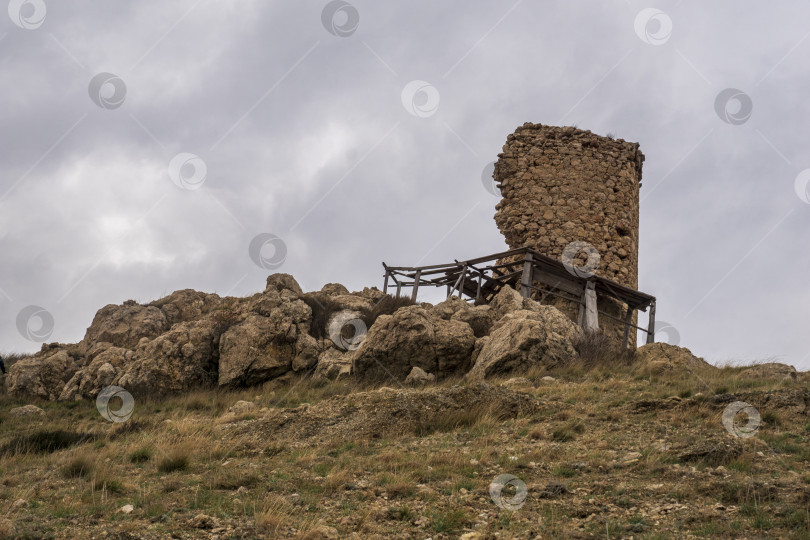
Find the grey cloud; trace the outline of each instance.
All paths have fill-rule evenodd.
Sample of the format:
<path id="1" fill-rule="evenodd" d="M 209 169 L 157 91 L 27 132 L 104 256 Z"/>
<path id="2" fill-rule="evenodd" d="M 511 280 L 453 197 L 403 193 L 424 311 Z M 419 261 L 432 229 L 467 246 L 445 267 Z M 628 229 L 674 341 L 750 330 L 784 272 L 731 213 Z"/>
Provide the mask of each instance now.
<path id="1" fill-rule="evenodd" d="M 261 290 L 266 273 L 249 258 L 248 245 L 258 233 L 271 233 L 283 238 L 289 250 L 283 268 L 310 290 L 335 280 L 355 289 L 382 283 L 381 264 L 431 263 L 492 253 L 505 247 L 492 218 L 497 200 L 480 184 L 481 169 L 495 159 L 508 134 L 525 121 L 566 124 L 639 142 L 646 156 L 642 193 L 640 287 L 659 297 L 659 316 L 677 327 L 683 344 L 712 361 L 776 357 L 810 369 L 804 334 L 809 207 L 794 194 L 793 180 L 810 162 L 804 142 L 810 107 L 805 98 L 806 18 L 810 8 L 796 1 L 777 6 L 674 5 L 663 8 L 674 22 L 671 36 L 663 45 L 648 45 L 634 33 L 634 18 L 647 4 L 510 3 L 352 2 L 361 17 L 355 33 L 339 38 L 324 29 L 320 13 L 327 2 L 72 2 L 70 6 L 50 1 L 45 22 L 36 30 L 21 30 L 5 17 L 0 26 L 0 164 L 0 217 L 0 290 L 0 329 L 0 350 L 34 350 L 15 330 L 16 313 L 29 304 L 41 305 L 55 315 L 54 341 L 77 341 L 99 307 L 133 298 L 144 302 L 185 287 L 241 295 Z M 182 191 L 168 178 L 169 161 L 183 151 L 203 158 L 209 174 L 199 191 Z M 430 118 L 412 117 L 401 104 L 400 93 L 408 82 L 419 79 L 435 85 L 442 100 Z M 723 123 L 714 112 L 715 97 L 726 88 L 740 88 L 752 98 L 752 117 L 739 127 Z M 103 110 L 88 97 L 89 81 L 99 72 L 115 73 L 126 83 L 127 97 L 119 109 Z M 748 251 L 789 212 L 788 216 L 754 251 Z"/>

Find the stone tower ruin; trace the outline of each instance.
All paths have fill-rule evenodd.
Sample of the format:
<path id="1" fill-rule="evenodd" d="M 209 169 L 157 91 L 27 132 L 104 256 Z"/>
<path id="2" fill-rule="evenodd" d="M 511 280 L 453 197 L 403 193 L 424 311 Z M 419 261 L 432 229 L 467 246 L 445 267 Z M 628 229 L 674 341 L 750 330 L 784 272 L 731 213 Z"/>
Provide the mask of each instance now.
<path id="1" fill-rule="evenodd" d="M 590 260 L 593 273 L 634 289 L 638 286 L 639 195 L 644 157 L 637 143 L 601 136 L 571 127 L 558 127 L 526 123 L 508 137 L 494 169 L 494 178 L 503 198 L 496 206 L 495 221 L 510 248 L 529 247 L 558 260 L 563 259 L 563 253 L 576 252 L 576 266 L 587 266 L 586 257 L 595 250 L 599 255 Z M 599 317 L 600 330 L 620 343 L 624 330 L 624 324 L 606 317 Z M 576 321 L 579 313 L 579 304 L 559 298 L 549 297 L 543 300 L 558 307 Z M 614 299 L 598 297 L 599 310 L 618 318 L 622 313 L 622 306 Z M 630 346 L 635 347 L 635 329 L 631 333 Z"/>

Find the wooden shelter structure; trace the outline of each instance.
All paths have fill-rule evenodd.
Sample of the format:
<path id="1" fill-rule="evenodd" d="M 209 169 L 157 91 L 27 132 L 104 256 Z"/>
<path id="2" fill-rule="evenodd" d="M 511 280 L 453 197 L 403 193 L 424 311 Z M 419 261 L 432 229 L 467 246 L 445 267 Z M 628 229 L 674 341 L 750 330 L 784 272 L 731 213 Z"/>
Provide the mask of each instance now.
<path id="1" fill-rule="evenodd" d="M 586 330 L 598 328 L 598 315 L 618 321 L 625 326 L 622 348 L 626 348 L 631 327 L 647 333 L 646 343 L 654 342 L 656 298 L 652 296 L 625 286 L 611 280 L 571 266 L 526 247 L 469 260 L 428 266 L 406 267 L 396 267 L 383 264 L 385 275 L 383 291 L 387 293 L 390 285 L 396 286 L 396 296 L 400 297 L 403 288 L 410 288 L 412 301 L 416 301 L 420 286 L 447 287 L 447 298 L 457 293 L 460 298 L 466 297 L 478 303 L 489 303 L 504 286 L 509 285 L 519 291 L 523 297 L 530 297 L 533 291 L 539 293 L 541 301 L 549 294 L 579 304 L 579 324 Z M 597 295 L 613 298 L 626 306 L 623 320 L 597 309 Z M 650 308 L 648 328 L 642 328 L 632 323 L 634 310 L 645 311 Z"/>

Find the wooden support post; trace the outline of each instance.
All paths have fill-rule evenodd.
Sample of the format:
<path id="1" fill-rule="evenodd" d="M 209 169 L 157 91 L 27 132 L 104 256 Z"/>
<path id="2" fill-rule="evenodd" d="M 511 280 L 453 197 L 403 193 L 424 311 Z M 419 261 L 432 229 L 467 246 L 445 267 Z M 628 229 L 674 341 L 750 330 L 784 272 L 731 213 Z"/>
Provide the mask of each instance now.
<path id="1" fill-rule="evenodd" d="M 401 289 L 402 284 L 399 282 L 397 282 L 397 288 L 396 297 L 398 298 L 400 297 Z"/>
<path id="2" fill-rule="evenodd" d="M 533 258 L 531 252 L 526 252 L 521 279 L 521 290 L 520 292 L 523 297 L 528 298 L 531 293 L 533 262 Z"/>
<path id="3" fill-rule="evenodd" d="M 480 301 L 482 289 L 483 273 L 484 272 L 479 271 L 479 277 L 477 287 L 475 303 L 478 304 Z"/>
<path id="4" fill-rule="evenodd" d="M 466 264 L 463 268 L 458 290 L 459 290 L 459 298 L 463 298 L 463 289 L 466 277 L 467 271 L 467 269 Z"/>
<path id="5" fill-rule="evenodd" d="M 595 332 L 599 330 L 598 317 L 597 297 L 595 290 L 595 284 L 593 281 L 589 281 L 585 290 L 585 301 L 584 324 L 583 329 L 588 332 Z"/>
<path id="6" fill-rule="evenodd" d="M 581 301 L 580 301 L 578 317 L 578 324 L 583 330 L 585 327 L 585 316 L 586 294 L 587 288 L 584 288 L 582 292 Z"/>
<path id="7" fill-rule="evenodd" d="M 650 306 L 649 316 L 649 320 L 647 333 L 647 337 L 646 344 L 654 343 L 655 339 L 655 326 L 656 304 L 654 300 Z"/>
<path id="8" fill-rule="evenodd" d="M 388 285 L 389 277 L 389 272 L 387 269 L 385 275 L 383 293 L 386 294 L 387 294 Z"/>
<path id="9" fill-rule="evenodd" d="M 626 350 L 628 342 L 629 335 L 630 325 L 632 321 L 633 310 L 628 303 L 624 323 L 625 321 L 625 326 L 622 344 L 622 351 Z"/>
<path id="10" fill-rule="evenodd" d="M 421 277 L 421 270 L 417 270 L 415 276 L 414 280 L 415 279 L 412 292 L 411 299 L 412 302 L 416 302 L 417 295 L 419 284 Z"/>

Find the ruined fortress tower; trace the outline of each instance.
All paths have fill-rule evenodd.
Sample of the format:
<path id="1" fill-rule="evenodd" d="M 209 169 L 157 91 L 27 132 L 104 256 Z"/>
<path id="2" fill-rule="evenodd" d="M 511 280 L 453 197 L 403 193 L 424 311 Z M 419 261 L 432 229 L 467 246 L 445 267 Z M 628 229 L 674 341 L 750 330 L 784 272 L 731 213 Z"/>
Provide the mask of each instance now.
<path id="1" fill-rule="evenodd" d="M 529 247 L 560 261 L 564 251 L 572 242 L 587 243 L 598 251 L 599 259 L 593 273 L 637 290 L 638 283 L 639 194 L 644 157 L 637 144 L 598 135 L 571 127 L 558 127 L 526 123 L 509 136 L 495 165 L 494 176 L 503 198 L 496 206 L 495 221 L 510 248 Z M 625 327 L 619 322 L 600 316 L 599 321 L 600 329 L 620 343 Z M 580 305 L 550 296 L 547 302 L 557 306 L 576 321 Z M 621 318 L 622 308 L 614 299 L 598 297 L 599 310 Z M 574 261 L 584 265 L 587 253 L 580 253 Z M 635 347 L 635 330 L 631 332 L 630 346 Z"/>

